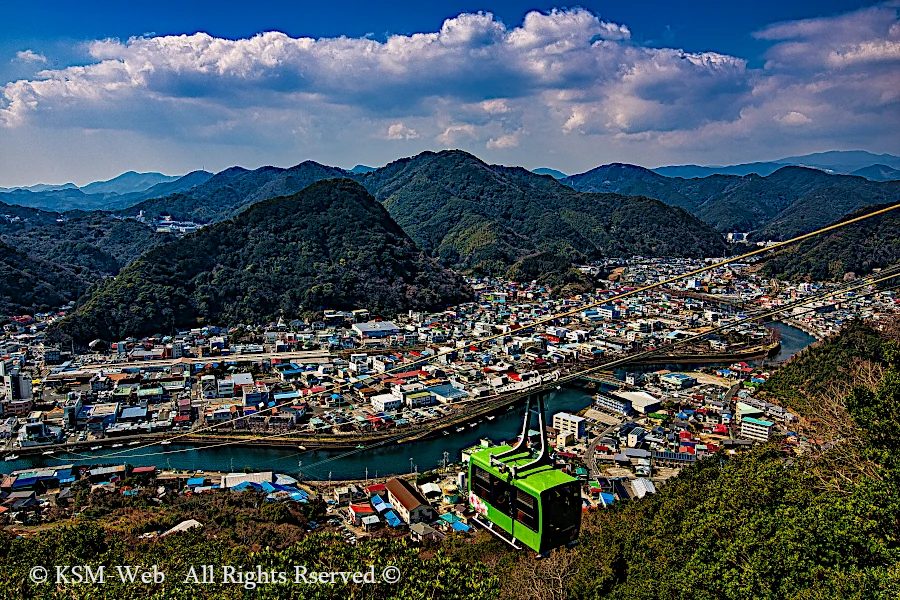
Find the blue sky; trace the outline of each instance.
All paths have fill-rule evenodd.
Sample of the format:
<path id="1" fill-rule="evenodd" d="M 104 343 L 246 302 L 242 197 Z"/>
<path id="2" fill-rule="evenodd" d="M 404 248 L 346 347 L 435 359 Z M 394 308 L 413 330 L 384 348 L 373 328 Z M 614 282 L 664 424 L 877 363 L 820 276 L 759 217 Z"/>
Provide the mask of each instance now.
<path id="1" fill-rule="evenodd" d="M 174 173 L 231 166 L 290 165 L 308 159 L 346 167 L 359 163 L 377 165 L 424 150 L 458 146 L 493 162 L 578 172 L 613 160 L 653 166 L 689 162 L 716 164 L 760 160 L 835 148 L 898 153 L 900 39 L 899 2 L 821 1 L 696 2 L 583 2 L 569 8 L 557 3 L 484 2 L 156 2 L 137 7 L 124 2 L 14 3 L 4 7 L 0 30 L 0 185 L 71 181 L 81 184 L 131 169 Z"/>

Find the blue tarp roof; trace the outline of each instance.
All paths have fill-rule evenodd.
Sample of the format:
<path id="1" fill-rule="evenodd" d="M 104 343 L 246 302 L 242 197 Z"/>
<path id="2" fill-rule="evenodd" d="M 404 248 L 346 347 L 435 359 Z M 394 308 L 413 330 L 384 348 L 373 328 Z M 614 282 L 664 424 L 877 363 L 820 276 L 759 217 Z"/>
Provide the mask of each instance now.
<path id="1" fill-rule="evenodd" d="M 402 525 L 402 522 L 393 511 L 388 511 L 384 516 L 385 519 L 390 527 L 397 527 Z"/>
<path id="2" fill-rule="evenodd" d="M 257 491 L 262 489 L 261 485 L 251 482 L 246 481 L 238 484 L 229 489 L 233 491 L 243 491 L 252 490 Z"/>
<path id="3" fill-rule="evenodd" d="M 206 478 L 200 477 L 196 477 L 194 478 L 189 478 L 187 481 L 187 486 L 193 487 L 198 486 L 203 486 Z"/>
<path id="4" fill-rule="evenodd" d="M 452 527 L 455 531 L 466 532 L 470 530 L 470 527 L 461 521 L 456 521 L 452 523 Z"/>

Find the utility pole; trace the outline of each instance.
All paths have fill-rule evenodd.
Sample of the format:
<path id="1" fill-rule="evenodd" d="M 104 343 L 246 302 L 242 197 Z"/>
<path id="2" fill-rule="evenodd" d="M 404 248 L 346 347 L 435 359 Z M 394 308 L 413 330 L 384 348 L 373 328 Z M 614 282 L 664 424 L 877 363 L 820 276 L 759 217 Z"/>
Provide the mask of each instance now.
<path id="1" fill-rule="evenodd" d="M 368 485 L 368 467 L 366 467 L 365 470 L 365 481 L 367 487 Z"/>
<path id="2" fill-rule="evenodd" d="M 413 473 L 413 460 L 415 460 L 411 457 L 409 458 L 410 464 L 410 473 Z"/>

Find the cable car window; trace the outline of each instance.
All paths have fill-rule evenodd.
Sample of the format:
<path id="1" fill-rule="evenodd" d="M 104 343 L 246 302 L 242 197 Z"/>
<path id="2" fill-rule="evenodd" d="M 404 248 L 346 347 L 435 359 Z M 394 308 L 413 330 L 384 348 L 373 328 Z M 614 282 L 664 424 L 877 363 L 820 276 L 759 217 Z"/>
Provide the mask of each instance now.
<path id="1" fill-rule="evenodd" d="M 488 472 L 483 469 L 473 465 L 473 474 L 471 482 L 472 490 L 475 494 L 477 496 L 491 503 L 492 499 L 490 476 Z"/>
<path id="2" fill-rule="evenodd" d="M 556 532 L 565 532 L 581 523 L 581 505 L 580 490 L 578 482 L 573 482 L 551 488 L 542 494 L 544 532 L 551 535 Z"/>
<path id="3" fill-rule="evenodd" d="M 530 494 L 521 490 L 517 490 L 516 503 L 515 507 L 516 511 L 516 521 L 517 521 L 533 531 L 537 532 L 539 528 L 539 512 L 537 499 Z"/>
<path id="4" fill-rule="evenodd" d="M 498 477 L 491 474 L 493 493 L 492 506 L 504 514 L 512 517 L 512 511 L 511 502 L 514 489 L 510 484 Z"/>

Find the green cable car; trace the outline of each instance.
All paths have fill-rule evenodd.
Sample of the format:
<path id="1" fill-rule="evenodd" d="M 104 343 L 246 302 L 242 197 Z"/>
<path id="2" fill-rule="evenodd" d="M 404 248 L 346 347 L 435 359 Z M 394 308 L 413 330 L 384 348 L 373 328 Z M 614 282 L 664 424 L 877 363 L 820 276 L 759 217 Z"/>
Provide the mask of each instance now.
<path id="1" fill-rule="evenodd" d="M 521 544 L 541 554 L 555 548 L 575 542 L 580 532 L 582 506 L 580 481 L 555 468 L 548 452 L 542 395 L 536 394 L 541 447 L 536 458 L 528 445 L 531 397 L 528 400 L 522 433 L 515 446 L 498 446 L 476 452 L 471 455 L 468 477 L 469 504 L 478 513 L 474 521 L 518 550 Z"/>

